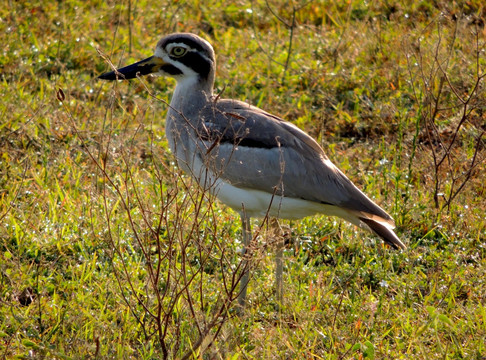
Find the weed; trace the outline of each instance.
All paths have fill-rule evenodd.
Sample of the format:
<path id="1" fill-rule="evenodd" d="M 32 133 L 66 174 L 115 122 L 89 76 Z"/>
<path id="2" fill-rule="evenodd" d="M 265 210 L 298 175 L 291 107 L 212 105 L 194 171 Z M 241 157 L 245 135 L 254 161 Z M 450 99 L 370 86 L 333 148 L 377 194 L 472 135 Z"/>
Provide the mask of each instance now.
<path id="1" fill-rule="evenodd" d="M 0 358 L 174 358 L 231 359 L 242 358 L 377 359 L 400 358 L 482 359 L 486 356 L 485 211 L 484 19 L 486 8 L 481 0 L 462 2 L 322 1 L 284 3 L 273 0 L 238 1 L 228 4 L 219 1 L 134 2 L 64 1 L 7 2 L 0 10 L 0 25 L 3 50 L 0 54 L 0 295 Z M 330 218 L 316 217 L 290 222 L 283 258 L 283 303 L 278 312 L 273 275 L 274 246 L 262 225 L 257 237 L 245 317 L 236 316 L 233 305 L 241 272 L 239 217 L 192 183 L 175 166 L 164 136 L 164 116 L 174 83 L 152 79 L 109 86 L 94 79 L 108 67 L 96 49 L 110 57 L 115 66 L 148 56 L 159 37 L 173 31 L 192 31 L 212 41 L 218 58 L 217 90 L 225 96 L 245 100 L 295 123 L 319 140 L 334 163 L 397 219 L 399 237 L 410 246 L 404 253 L 385 250 L 373 236 Z"/>

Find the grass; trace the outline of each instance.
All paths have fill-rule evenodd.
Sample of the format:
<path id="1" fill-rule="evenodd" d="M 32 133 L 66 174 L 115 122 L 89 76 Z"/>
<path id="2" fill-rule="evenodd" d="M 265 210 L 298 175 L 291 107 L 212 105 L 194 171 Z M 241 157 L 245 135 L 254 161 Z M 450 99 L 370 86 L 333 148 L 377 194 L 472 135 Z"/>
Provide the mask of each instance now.
<path id="1" fill-rule="evenodd" d="M 267 358 L 344 359 L 486 359 L 486 308 L 485 95 L 485 7 L 480 0 L 460 4 L 443 1 L 402 2 L 314 1 L 304 4 L 241 0 L 228 4 L 219 1 L 133 2 L 66 1 L 9 2 L 0 9 L 1 68 L 0 179 L 0 357 L 21 359 L 140 358 L 263 359 Z M 164 118 L 174 81 L 157 79 L 106 85 L 95 77 L 109 68 L 96 49 L 108 55 L 115 64 L 126 64 L 149 56 L 158 38 L 172 31 L 192 31 L 212 41 L 218 60 L 217 91 L 228 97 L 240 98 L 281 116 L 307 131 L 320 142 L 331 159 L 357 184 L 396 218 L 398 235 L 410 247 L 402 253 L 388 250 L 372 235 L 332 218 L 316 217 L 285 223 L 288 241 L 284 265 L 285 300 L 280 312 L 275 310 L 272 237 L 263 225 L 255 249 L 247 315 L 237 317 L 232 300 L 241 270 L 239 216 L 210 198 L 175 167 L 164 136 Z"/>

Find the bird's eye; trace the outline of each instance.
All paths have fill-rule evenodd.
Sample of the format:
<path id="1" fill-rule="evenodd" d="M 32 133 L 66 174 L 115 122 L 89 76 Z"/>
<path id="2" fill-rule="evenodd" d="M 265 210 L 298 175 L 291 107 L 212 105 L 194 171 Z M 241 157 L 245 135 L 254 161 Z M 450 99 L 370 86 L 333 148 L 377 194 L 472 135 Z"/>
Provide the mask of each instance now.
<path id="1" fill-rule="evenodd" d="M 180 47 L 175 47 L 171 50 L 170 54 L 175 57 L 180 57 L 184 55 L 187 51 L 187 49 L 179 46 Z"/>

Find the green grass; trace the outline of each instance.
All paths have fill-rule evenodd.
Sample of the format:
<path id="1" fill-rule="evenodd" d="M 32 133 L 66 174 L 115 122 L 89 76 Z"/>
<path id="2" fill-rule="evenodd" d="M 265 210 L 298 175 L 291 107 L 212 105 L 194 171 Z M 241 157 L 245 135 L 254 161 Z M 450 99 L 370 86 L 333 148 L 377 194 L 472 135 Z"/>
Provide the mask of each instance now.
<path id="1" fill-rule="evenodd" d="M 238 1 L 112 2 L 70 0 L 59 2 L 9 2 L 0 9 L 0 99 L 0 358 L 37 359 L 121 358 L 146 359 L 194 357 L 204 359 L 408 359 L 484 359 L 486 355 L 486 295 L 485 80 L 481 76 L 486 70 L 484 21 L 486 9 L 480 0 L 459 4 L 442 1 L 403 2 L 315 1 L 304 4 L 268 1 Z M 242 99 L 277 114 L 303 128 L 320 142 L 331 159 L 359 186 L 396 218 L 398 236 L 410 247 L 401 253 L 384 248 L 376 237 L 333 218 L 319 217 L 284 223 L 290 242 L 285 251 L 284 275 L 285 297 L 281 312 L 276 311 L 272 237 L 262 225 L 254 255 L 246 316 L 237 316 L 233 301 L 241 264 L 239 216 L 207 196 L 175 167 L 164 136 L 164 118 L 174 81 L 152 78 L 110 85 L 95 78 L 109 67 L 96 50 L 108 55 L 115 64 L 127 64 L 151 55 L 158 37 L 173 31 L 195 32 L 212 42 L 219 62 L 216 89 L 226 97 Z"/>

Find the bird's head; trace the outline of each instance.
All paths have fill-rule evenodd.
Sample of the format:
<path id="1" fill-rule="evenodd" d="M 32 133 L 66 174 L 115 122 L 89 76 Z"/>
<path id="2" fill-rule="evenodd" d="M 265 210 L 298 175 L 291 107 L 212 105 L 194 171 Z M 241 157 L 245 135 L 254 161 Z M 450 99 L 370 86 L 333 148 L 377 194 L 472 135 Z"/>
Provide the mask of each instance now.
<path id="1" fill-rule="evenodd" d="M 151 74 L 174 77 L 178 81 L 185 80 L 190 78 L 202 82 L 207 82 L 211 84 L 214 80 L 215 64 L 215 58 L 214 51 L 210 43 L 196 35 L 188 33 L 174 33 L 163 38 L 158 42 L 153 56 L 130 65 L 113 71 L 102 74 L 98 78 L 106 80 L 117 80 L 132 79 L 136 77 Z"/>

